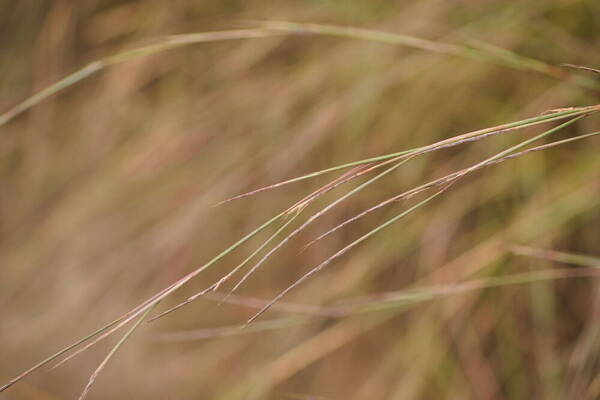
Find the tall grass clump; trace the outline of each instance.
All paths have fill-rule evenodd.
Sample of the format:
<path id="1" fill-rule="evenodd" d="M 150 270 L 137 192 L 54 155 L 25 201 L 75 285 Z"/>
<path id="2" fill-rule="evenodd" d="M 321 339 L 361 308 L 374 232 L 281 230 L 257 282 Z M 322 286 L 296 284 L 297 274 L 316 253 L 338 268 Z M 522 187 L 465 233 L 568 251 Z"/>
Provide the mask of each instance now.
<path id="1" fill-rule="evenodd" d="M 317 5 L 268 4 L 268 18 L 258 19 L 251 5 L 198 5 L 187 1 L 165 13 L 140 3 L 117 2 L 110 6 L 57 4 L 35 12 L 17 5 L 10 21 L 30 21 L 22 29 L 7 20 L 5 30 L 17 33 L 0 64 L 8 81 L 0 123 L 2 187 L 0 238 L 0 306 L 4 319 L 0 391 L 21 398 L 87 397 L 110 398 L 122 393 L 149 398 L 436 398 L 440 397 L 593 399 L 600 395 L 598 376 L 600 298 L 598 241 L 600 237 L 598 129 L 600 79 L 595 20 L 585 17 L 597 7 L 583 1 L 522 5 L 454 5 L 431 0 L 399 6 L 357 3 Z M 217 12 L 233 17 L 216 26 L 198 25 L 199 18 Z M 332 23 L 289 22 L 277 15 Z M 21 46 L 34 39 L 39 43 L 30 55 Z"/>

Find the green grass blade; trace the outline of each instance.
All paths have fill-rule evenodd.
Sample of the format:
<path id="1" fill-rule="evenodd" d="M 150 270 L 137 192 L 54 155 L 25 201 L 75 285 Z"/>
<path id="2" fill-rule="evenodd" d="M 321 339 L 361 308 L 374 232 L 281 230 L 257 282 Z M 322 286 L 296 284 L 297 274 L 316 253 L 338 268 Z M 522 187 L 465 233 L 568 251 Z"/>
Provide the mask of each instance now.
<path id="1" fill-rule="evenodd" d="M 122 337 L 112 349 L 90 377 L 88 383 L 79 397 L 79 400 L 83 400 L 86 396 L 89 391 L 100 373 L 111 359 L 127 340 L 140 325 L 147 316 L 151 311 L 158 303 L 156 303 L 148 308 L 142 315 L 138 320 Z"/>

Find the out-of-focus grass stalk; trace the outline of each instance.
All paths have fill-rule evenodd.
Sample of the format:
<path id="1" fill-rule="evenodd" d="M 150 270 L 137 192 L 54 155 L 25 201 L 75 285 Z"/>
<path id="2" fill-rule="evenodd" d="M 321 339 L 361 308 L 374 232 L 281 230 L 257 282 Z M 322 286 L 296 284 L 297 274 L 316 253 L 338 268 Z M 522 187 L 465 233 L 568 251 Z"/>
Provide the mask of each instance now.
<path id="1" fill-rule="evenodd" d="M 582 267 L 584 268 L 537 271 L 483 279 L 471 280 L 455 284 L 419 288 L 390 292 L 381 295 L 367 296 L 361 299 L 355 299 L 347 308 L 347 312 L 369 312 L 432 300 L 438 298 L 484 289 L 526 284 L 561 279 L 586 278 L 600 278 L 600 270 L 596 267 Z M 342 312 L 343 307 L 337 309 Z"/>
<path id="2" fill-rule="evenodd" d="M 293 317 L 275 318 L 271 320 L 257 322 L 257 323 L 247 327 L 238 325 L 232 326 L 222 326 L 214 328 L 208 328 L 177 332 L 170 332 L 157 335 L 155 340 L 163 342 L 183 341 L 207 339 L 217 337 L 241 335 L 279 329 L 287 328 L 307 323 L 315 319 L 304 316 L 291 316 Z"/>
<path id="3" fill-rule="evenodd" d="M 528 272 L 481 279 L 475 279 L 452 284 L 412 288 L 355 298 L 347 300 L 344 305 L 328 308 L 336 312 L 327 318 L 345 318 L 360 313 L 367 313 L 402 307 L 406 309 L 419 304 L 425 302 L 475 291 L 501 287 L 512 286 L 565 279 L 588 278 L 600 278 L 600 264 L 596 263 L 594 267 L 588 267 L 573 269 L 558 269 Z M 228 326 L 163 333 L 156 336 L 156 340 L 165 342 L 202 340 L 216 337 L 256 333 L 268 330 L 282 329 L 313 321 L 315 316 L 295 316 L 293 317 L 283 317 L 255 323 L 242 330 L 240 326 Z M 577 256 L 589 258 L 589 256 Z"/>
<path id="4" fill-rule="evenodd" d="M 473 40 L 466 42 L 473 47 L 470 50 L 474 58 L 479 58 L 484 61 L 516 69 L 533 71 L 559 79 L 563 79 L 570 78 L 572 83 L 581 87 L 598 91 L 600 88 L 600 81 L 580 74 L 571 74 L 556 66 L 547 64 L 538 60 L 526 57 L 509 50 L 479 41 Z M 591 68 L 575 66 L 582 70 L 595 71 Z M 561 64 L 561 66 L 567 66 L 572 67 L 572 64 Z"/>
<path id="5" fill-rule="evenodd" d="M 565 72 L 558 67 L 480 41 L 471 41 L 466 44 L 458 44 L 438 42 L 407 35 L 361 28 L 311 23 L 298 23 L 286 21 L 267 21 L 262 24 L 265 28 L 290 32 L 314 34 L 371 41 L 396 45 L 401 45 L 409 47 L 438 53 L 463 57 L 500 65 L 521 70 L 527 70 L 539 73 L 558 79 L 568 78 L 571 74 Z M 572 80 L 576 85 L 589 89 L 600 90 L 600 82 L 575 74 L 576 79 Z"/>
<path id="6" fill-rule="evenodd" d="M 511 250 L 513 254 L 517 255 L 537 258 L 546 260 L 583 266 L 600 268 L 600 257 L 595 257 L 587 255 L 576 254 L 536 248 L 524 246 L 514 246 Z"/>
<path id="7" fill-rule="evenodd" d="M 267 21 L 260 24 L 261 28 L 194 33 L 169 36 L 153 44 L 121 52 L 93 62 L 33 95 L 0 115 L 0 126 L 47 98 L 65 89 L 107 67 L 137 58 L 154 54 L 187 45 L 206 42 L 260 38 L 298 33 L 306 33 L 372 41 L 409 47 L 442 54 L 459 56 L 504 65 L 508 67 L 533 71 L 563 80 L 569 76 L 557 67 L 502 49 L 478 42 L 478 48 L 448 43 L 436 42 L 412 36 L 374 30 L 333 25 L 279 21 Z M 575 74 L 574 84 L 590 89 L 600 90 L 600 83 Z"/>
<path id="8" fill-rule="evenodd" d="M 47 98 L 81 81 L 99 71 L 105 68 L 141 57 L 150 55 L 187 45 L 197 43 L 242 39 L 248 39 L 280 35 L 285 33 L 262 29 L 244 29 L 240 30 L 233 30 L 175 35 L 162 39 L 157 43 L 121 52 L 93 62 L 33 95 L 4 113 L 0 117 L 0 127 L 12 119 Z"/>
<path id="9" fill-rule="evenodd" d="M 0 117 L 0 127 L 15 117 L 45 99 L 67 88 L 101 70 L 105 65 L 101 62 L 97 61 L 89 64 L 83 68 L 71 74 L 57 82 L 33 95 L 4 113 Z"/>

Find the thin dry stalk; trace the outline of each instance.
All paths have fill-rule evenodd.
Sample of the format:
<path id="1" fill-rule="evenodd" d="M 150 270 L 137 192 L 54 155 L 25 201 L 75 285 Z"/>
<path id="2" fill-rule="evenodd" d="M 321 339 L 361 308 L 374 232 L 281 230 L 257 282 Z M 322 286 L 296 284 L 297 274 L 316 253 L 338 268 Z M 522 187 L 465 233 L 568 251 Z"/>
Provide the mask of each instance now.
<path id="1" fill-rule="evenodd" d="M 274 184 L 263 187 L 244 193 L 235 196 L 222 201 L 217 204 L 222 204 L 234 200 L 243 198 L 293 183 L 308 179 L 339 170 L 392 159 L 394 161 L 417 154 L 424 154 L 435 151 L 482 139 L 491 136 L 502 134 L 548 122 L 559 120 L 570 117 L 594 113 L 600 110 L 600 104 L 592 106 L 569 108 L 549 111 L 544 113 L 540 116 L 470 132 L 452 137 L 426 146 L 356 161 L 321 170 Z M 339 179 L 346 176 L 344 173 Z"/>
<path id="2" fill-rule="evenodd" d="M 361 218 L 366 215 L 394 202 L 408 199 L 431 188 L 443 185 L 459 178 L 468 172 L 472 172 L 510 160 L 530 153 L 545 150 L 560 145 L 587 138 L 594 136 L 599 135 L 600 131 L 570 138 L 535 147 L 493 160 L 489 160 L 482 164 L 480 164 L 474 169 L 471 167 L 452 173 L 419 186 L 392 197 L 365 210 L 346 220 L 320 235 L 305 245 L 303 249 L 313 245 L 317 242 L 337 231 L 348 224 Z"/>
<path id="3" fill-rule="evenodd" d="M 351 249 L 371 236 L 395 222 L 399 219 L 409 214 L 421 206 L 432 200 L 444 192 L 449 186 L 449 185 L 425 199 L 376 228 L 367 233 L 343 248 L 312 269 L 281 292 L 266 305 L 249 319 L 247 320 L 246 324 L 249 324 L 269 309 L 274 304 L 291 291 L 315 274 L 319 272 L 327 266 L 333 261 L 346 253 Z"/>
<path id="4" fill-rule="evenodd" d="M 339 204 L 348 198 L 384 176 L 395 170 L 411 159 L 407 157 L 407 159 L 396 164 L 344 195 L 339 198 L 310 217 L 301 225 L 283 239 L 273 248 L 250 270 L 244 275 L 232 289 L 230 293 L 234 293 L 271 255 L 286 244 L 290 240 L 319 218 Z M 361 172 L 365 173 L 372 169 L 379 167 L 377 165 Z"/>
<path id="5" fill-rule="evenodd" d="M 110 360 L 133 333 L 137 329 L 141 323 L 147 316 L 151 311 L 157 303 L 156 303 L 145 312 L 142 315 L 136 323 L 134 324 L 111 350 L 90 377 L 88 383 L 79 397 L 79 400 L 84 400 L 92 386 L 101 372 Z"/>
<path id="6" fill-rule="evenodd" d="M 227 274 L 209 287 L 191 296 L 183 302 L 176 305 L 154 316 L 147 321 L 151 322 L 164 316 L 190 303 L 212 291 L 216 291 L 220 286 L 234 275 L 239 270 L 251 260 L 257 254 L 293 222 L 298 215 L 298 212 L 284 224 L 259 247 L 243 261 Z"/>
<path id="7" fill-rule="evenodd" d="M 269 303 L 247 321 L 247 324 L 251 323 L 280 299 L 296 287 L 316 273 L 320 271 L 328 265 L 335 259 L 344 254 L 352 248 L 387 226 L 415 210 L 417 208 L 425 204 L 445 191 L 460 179 L 470 173 L 484 166 L 488 163 L 499 159 L 535 141 L 545 137 L 571 124 L 584 117 L 586 115 L 581 115 L 525 141 L 524 141 L 485 160 L 461 171 L 451 180 L 447 182 L 441 190 L 423 200 L 407 210 L 374 229 L 348 245 L 320 264 L 312 269 L 280 293 Z"/>
<path id="8" fill-rule="evenodd" d="M 561 65 L 561 66 L 583 70 L 590 72 L 594 72 L 595 73 L 600 74 L 600 70 L 594 68 L 583 66 L 571 64 L 564 63 L 559 65 Z"/>
<path id="9" fill-rule="evenodd" d="M 60 364 L 75 356 L 113 333 L 143 313 L 151 307 L 180 288 L 203 271 L 211 266 L 244 243 L 252 237 L 284 216 L 287 212 L 283 211 L 254 230 L 223 251 L 207 263 L 196 269 L 151 297 L 120 317 L 79 340 L 55 353 L 17 376 L 0 388 L 0 392 L 5 390 L 26 376 L 59 357 L 87 342 L 90 342 L 64 359 Z M 373 162 L 386 160 L 400 156 L 408 156 L 415 152 L 423 152 L 446 147 L 472 140 L 478 136 L 495 134 L 509 131 L 523 127 L 536 125 L 540 123 L 591 113 L 600 110 L 600 105 L 576 108 L 557 112 L 495 127 L 472 132 L 416 149 L 373 158 L 343 165 L 295 179 L 298 180 L 339 169 Z M 339 251 L 333 258 L 340 257 Z"/>

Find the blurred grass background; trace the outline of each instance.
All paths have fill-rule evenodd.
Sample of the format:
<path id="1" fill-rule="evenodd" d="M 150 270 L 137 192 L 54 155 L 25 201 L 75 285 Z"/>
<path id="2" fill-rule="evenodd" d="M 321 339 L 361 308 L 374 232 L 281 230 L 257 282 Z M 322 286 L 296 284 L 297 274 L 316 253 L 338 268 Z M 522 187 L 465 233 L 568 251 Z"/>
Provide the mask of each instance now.
<path id="1" fill-rule="evenodd" d="M 599 91 L 531 71 L 378 43 L 311 35 L 290 35 L 193 45 L 115 65 L 49 99 L 0 128 L 0 377 L 2 383 L 57 349 L 109 321 L 203 263 L 273 215 L 328 181 L 327 176 L 213 208 L 214 203 L 245 191 L 333 165 L 432 143 L 461 133 L 534 116 L 549 109 L 599 104 Z M 585 278 L 539 282 L 471 291 L 420 303 L 401 302 L 377 311 L 338 316 L 326 310 L 365 295 L 555 268 L 577 268 L 573 264 L 513 254 L 513 244 L 598 256 L 600 240 L 600 162 L 597 137 L 509 161 L 465 178 L 440 198 L 358 247 L 283 300 L 308 306 L 309 318 L 297 319 L 298 309 L 274 308 L 261 321 L 277 319 L 282 326 L 258 332 L 204 329 L 239 325 L 255 312 L 248 297 L 236 298 L 246 307 L 203 299 L 139 330 L 100 376 L 88 398 L 348 399 L 591 399 L 600 398 L 600 287 L 597 279 Z M 91 61 L 173 34 L 248 27 L 254 19 L 331 23 L 395 32 L 443 42 L 477 40 L 552 64 L 600 65 L 600 2 L 591 0 L 511 1 L 190 1 L 47 1 L 0 2 L 0 104 L 2 112 Z M 382 199 L 474 163 L 544 129 L 539 127 L 420 156 L 326 215 L 288 245 L 241 288 L 238 294 L 267 300 L 351 240 L 400 212 L 404 202 L 384 209 L 300 253 L 302 246 L 320 233 Z M 46 399 L 75 398 L 116 337 L 52 371 L 40 371 L 0 395 L 0 399 Z M 202 275 L 160 307 L 173 305 L 213 282 L 247 256 L 271 232 L 267 232 Z M 565 137 L 597 130 L 599 118 L 591 115 L 559 135 Z M 172 340 L 164 333 L 200 330 L 195 340 Z M 317 203 L 324 204 L 345 191 L 342 187 Z"/>

